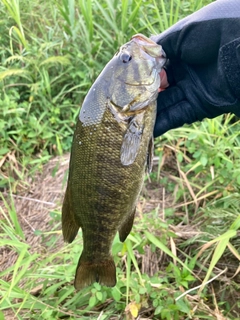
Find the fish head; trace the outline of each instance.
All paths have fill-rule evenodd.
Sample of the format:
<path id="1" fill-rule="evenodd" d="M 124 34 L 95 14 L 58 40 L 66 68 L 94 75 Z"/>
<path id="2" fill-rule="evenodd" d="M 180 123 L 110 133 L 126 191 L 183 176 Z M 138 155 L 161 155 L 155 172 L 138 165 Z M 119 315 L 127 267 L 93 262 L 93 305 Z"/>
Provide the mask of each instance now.
<path id="1" fill-rule="evenodd" d="M 111 103 L 123 112 L 133 112 L 142 109 L 157 98 L 160 85 L 160 72 L 166 61 L 166 57 L 162 47 L 143 35 L 137 34 L 127 43 L 121 47 L 115 56 L 113 70 L 113 75 L 109 90 L 109 94 Z"/>
<path id="2" fill-rule="evenodd" d="M 112 111 L 120 117 L 138 112 L 148 105 L 157 98 L 158 92 L 160 85 L 160 72 L 166 61 L 166 57 L 162 47 L 150 39 L 140 34 L 133 36 L 129 42 L 123 45 L 105 67 L 100 74 L 92 86 L 85 98 L 79 115 L 79 119 L 83 126 L 96 125 L 100 123 L 107 106 L 110 105 L 114 110 Z"/>

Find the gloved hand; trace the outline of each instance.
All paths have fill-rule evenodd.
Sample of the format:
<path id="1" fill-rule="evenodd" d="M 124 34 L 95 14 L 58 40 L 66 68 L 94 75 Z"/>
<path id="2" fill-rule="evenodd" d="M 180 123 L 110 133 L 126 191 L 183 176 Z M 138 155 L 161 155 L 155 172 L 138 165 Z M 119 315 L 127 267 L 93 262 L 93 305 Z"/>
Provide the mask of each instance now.
<path id="1" fill-rule="evenodd" d="M 160 74 L 162 79 L 162 87 L 167 89 L 159 93 L 157 104 L 157 117 L 154 132 L 155 137 L 160 135 L 171 129 L 181 126 L 186 123 L 189 124 L 204 118 L 213 118 L 224 113 L 232 112 L 240 116 L 240 0 L 218 0 L 205 7 L 191 15 L 183 19 L 159 35 L 150 37 L 162 46 L 169 60 L 165 68 L 167 77 L 167 82 L 164 71 Z"/>

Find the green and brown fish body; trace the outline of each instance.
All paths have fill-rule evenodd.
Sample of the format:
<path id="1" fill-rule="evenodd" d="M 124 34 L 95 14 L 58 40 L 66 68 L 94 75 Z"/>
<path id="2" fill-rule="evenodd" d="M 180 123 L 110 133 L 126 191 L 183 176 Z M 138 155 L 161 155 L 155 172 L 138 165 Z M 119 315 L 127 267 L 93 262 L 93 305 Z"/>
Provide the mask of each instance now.
<path id="1" fill-rule="evenodd" d="M 104 285 L 111 286 L 116 285 L 116 274 L 115 265 L 111 253 L 111 245 L 118 230 L 121 242 L 125 240 L 131 230 L 134 218 L 136 204 L 142 187 L 146 166 L 150 168 L 153 145 L 152 133 L 156 114 L 156 100 L 160 83 L 159 73 L 165 61 L 161 47 L 142 35 L 135 35 L 129 43 L 121 47 L 119 51 L 106 66 L 91 88 L 84 101 L 77 124 L 72 145 L 68 183 L 62 209 L 62 226 L 64 241 L 72 242 L 81 226 L 83 234 L 83 251 L 76 270 L 75 283 L 76 289 L 80 289 L 91 284 L 96 281 Z"/>

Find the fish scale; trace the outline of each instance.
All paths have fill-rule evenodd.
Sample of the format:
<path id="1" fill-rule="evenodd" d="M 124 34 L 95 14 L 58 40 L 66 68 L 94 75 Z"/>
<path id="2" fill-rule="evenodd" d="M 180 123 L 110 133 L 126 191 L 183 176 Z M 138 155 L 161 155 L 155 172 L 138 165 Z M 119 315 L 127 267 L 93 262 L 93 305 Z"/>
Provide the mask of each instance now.
<path id="1" fill-rule="evenodd" d="M 164 62 L 161 47 L 142 35 L 137 35 L 119 51 L 107 65 L 93 85 L 85 99 L 77 122 L 72 145 L 68 182 L 62 209 L 62 226 L 64 241 L 72 242 L 81 226 L 83 238 L 83 250 L 77 266 L 74 285 L 76 289 L 81 289 L 96 281 L 103 285 L 112 286 L 116 285 L 116 270 L 111 251 L 112 242 L 117 232 L 119 232 L 120 240 L 124 241 L 131 230 L 138 198 L 141 190 L 146 169 L 147 158 L 151 158 L 152 142 L 152 135 L 156 114 L 156 99 L 160 83 L 159 72 Z M 143 61 L 139 58 L 143 49 L 142 42 L 147 46 L 156 47 L 156 61 L 150 56 L 151 63 L 147 62 L 145 54 Z M 132 59 L 128 59 L 129 68 L 121 59 L 121 53 L 125 53 L 125 60 L 130 51 Z M 129 84 L 129 80 L 137 81 L 137 76 L 140 84 L 133 87 Z M 144 78 L 148 69 L 153 78 L 148 81 Z M 152 87 L 148 92 L 141 82 L 145 82 Z M 126 106 L 126 95 L 129 100 Z M 131 75 L 133 69 L 138 69 Z M 141 69 L 144 75 L 141 79 Z M 120 100 L 125 102 L 123 107 Z M 141 38 L 141 45 L 137 42 Z M 152 72 L 154 68 L 157 72 Z"/>

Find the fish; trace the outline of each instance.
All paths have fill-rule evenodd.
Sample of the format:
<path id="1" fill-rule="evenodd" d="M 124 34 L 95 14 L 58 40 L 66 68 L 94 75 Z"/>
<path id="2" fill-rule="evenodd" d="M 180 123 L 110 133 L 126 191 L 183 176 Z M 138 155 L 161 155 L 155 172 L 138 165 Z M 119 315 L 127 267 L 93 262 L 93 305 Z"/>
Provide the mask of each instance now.
<path id="1" fill-rule="evenodd" d="M 132 229 L 137 203 L 142 187 L 146 170 L 151 171 L 153 148 L 153 131 L 156 115 L 156 101 L 160 85 L 160 72 L 165 64 L 166 58 L 162 47 L 142 34 L 136 34 L 118 50 L 99 75 L 84 99 L 76 125 L 71 150 L 68 180 L 62 207 L 62 230 L 64 241 L 71 243 L 75 238 L 80 228 L 82 229 L 83 241 L 83 249 L 76 270 L 74 285 L 76 289 L 80 290 L 96 282 L 109 287 L 116 286 L 116 269 L 111 249 L 114 238 L 118 231 L 120 240 L 124 242 Z"/>

